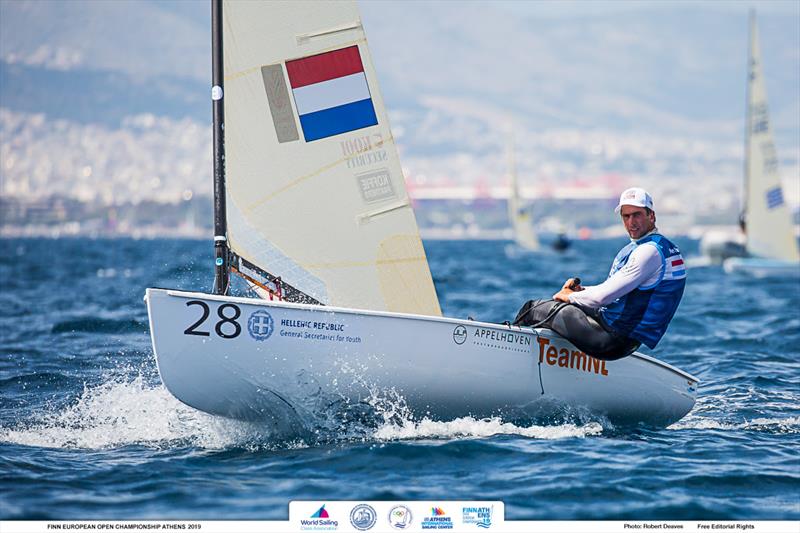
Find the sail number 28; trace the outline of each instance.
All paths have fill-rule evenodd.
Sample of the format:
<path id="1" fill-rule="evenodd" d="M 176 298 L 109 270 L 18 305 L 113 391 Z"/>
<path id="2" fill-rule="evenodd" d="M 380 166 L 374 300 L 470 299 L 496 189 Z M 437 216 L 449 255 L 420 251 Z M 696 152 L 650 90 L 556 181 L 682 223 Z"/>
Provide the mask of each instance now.
<path id="1" fill-rule="evenodd" d="M 241 310 L 236 304 L 226 303 L 218 307 L 216 312 L 219 319 L 214 326 L 214 331 L 220 338 L 230 339 L 238 337 L 242 331 L 242 327 L 237 321 L 241 315 Z M 202 310 L 202 316 L 194 323 L 184 330 L 184 334 L 188 335 L 207 336 L 212 334 L 208 331 L 203 331 L 199 329 L 203 326 L 210 315 L 210 310 L 209 306 L 206 302 L 198 300 L 191 300 L 186 302 L 186 306 L 200 306 Z"/>

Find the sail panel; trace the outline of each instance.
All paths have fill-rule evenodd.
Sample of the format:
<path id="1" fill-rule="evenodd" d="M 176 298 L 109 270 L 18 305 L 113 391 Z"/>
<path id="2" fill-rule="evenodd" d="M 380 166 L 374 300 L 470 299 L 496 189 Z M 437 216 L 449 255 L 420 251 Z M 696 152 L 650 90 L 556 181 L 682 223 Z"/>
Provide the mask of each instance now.
<path id="1" fill-rule="evenodd" d="M 790 209 L 784 200 L 778 162 L 769 115 L 755 16 L 751 14 L 750 25 L 751 40 L 750 45 L 747 127 L 746 138 L 746 217 L 747 252 L 755 256 L 792 261 L 800 261 L 800 254 L 793 230 Z"/>
<path id="2" fill-rule="evenodd" d="M 229 241 L 232 251 L 327 305 L 439 315 L 440 309 L 416 221 L 408 199 L 399 159 L 355 2 L 239 2 L 226 0 L 223 5 L 224 32 L 226 181 Z"/>
<path id="3" fill-rule="evenodd" d="M 514 136 L 512 131 L 509 135 L 509 141 L 507 157 L 511 189 L 508 204 L 508 212 L 516 244 L 525 250 L 536 251 L 540 250 L 540 243 L 536 232 L 533 225 L 530 206 L 525 206 L 521 197 L 516 169 Z"/>

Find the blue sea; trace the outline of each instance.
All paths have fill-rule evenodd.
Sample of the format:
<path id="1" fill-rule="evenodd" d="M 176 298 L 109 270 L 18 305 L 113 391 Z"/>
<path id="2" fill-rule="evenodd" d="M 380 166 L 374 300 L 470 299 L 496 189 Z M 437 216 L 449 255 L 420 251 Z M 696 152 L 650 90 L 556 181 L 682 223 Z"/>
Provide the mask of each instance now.
<path id="1" fill-rule="evenodd" d="M 342 425 L 341 433 L 323 441 L 281 440 L 257 427 L 196 412 L 173 398 L 161 384 L 153 357 L 143 296 L 147 286 L 210 291 L 212 282 L 212 247 L 208 241 L 185 240 L 4 239 L 0 246 L 0 519 L 288 519 L 289 500 L 502 500 L 509 520 L 596 520 L 800 519 L 800 283 L 796 280 L 751 278 L 724 274 L 719 267 L 690 268 L 686 296 L 665 338 L 651 354 L 701 378 L 698 403 L 688 417 L 665 429 L 612 427 L 601 420 L 568 420 L 556 425 L 514 424 L 502 419 L 409 420 Z M 602 280 L 617 249 L 625 240 L 576 241 L 570 255 L 511 253 L 507 241 L 425 241 L 425 245 L 444 314 L 497 322 L 513 318 L 519 306 L 529 298 L 552 295 L 568 277 L 578 275 L 588 284 Z M 687 256 L 696 254 L 697 242 L 677 239 Z"/>

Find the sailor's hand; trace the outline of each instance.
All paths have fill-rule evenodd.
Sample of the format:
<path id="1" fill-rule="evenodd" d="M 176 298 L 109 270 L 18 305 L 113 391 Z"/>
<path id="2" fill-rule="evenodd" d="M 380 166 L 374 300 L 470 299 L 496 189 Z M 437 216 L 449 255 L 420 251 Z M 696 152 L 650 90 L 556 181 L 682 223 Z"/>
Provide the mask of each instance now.
<path id="1" fill-rule="evenodd" d="M 560 301 L 565 303 L 569 303 L 569 296 L 573 291 L 567 288 L 560 291 L 553 295 L 553 300 Z"/>
<path id="2" fill-rule="evenodd" d="M 553 295 L 553 300 L 560 301 L 565 303 L 569 303 L 569 295 L 574 292 L 578 292 L 585 289 L 580 285 L 580 278 L 570 278 L 565 282 L 560 291 Z"/>

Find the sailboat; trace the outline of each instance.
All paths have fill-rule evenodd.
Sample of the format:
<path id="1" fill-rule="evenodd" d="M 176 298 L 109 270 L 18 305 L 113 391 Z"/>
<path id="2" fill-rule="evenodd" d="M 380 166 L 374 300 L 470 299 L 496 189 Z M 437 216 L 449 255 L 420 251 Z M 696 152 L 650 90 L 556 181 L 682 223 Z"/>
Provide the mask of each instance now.
<path id="1" fill-rule="evenodd" d="M 530 205 L 525 205 L 521 197 L 516 167 L 514 141 L 513 132 L 509 134 L 509 142 L 507 158 L 510 183 L 510 193 L 508 203 L 508 214 L 513 233 L 514 243 L 520 250 L 529 251 L 539 251 L 540 247 L 538 236 L 533 226 Z"/>
<path id="2" fill-rule="evenodd" d="M 611 422 L 666 426 L 685 416 L 696 402 L 697 377 L 640 352 L 615 362 L 602 362 L 580 351 L 551 331 L 443 317 L 403 178 L 397 153 L 356 2 L 245 2 L 212 0 L 215 233 L 215 274 L 213 294 L 148 287 L 145 294 L 154 353 L 163 384 L 179 401 L 213 415 L 255 422 L 278 431 L 306 433 L 333 409 L 376 409 L 387 401 L 413 419 L 448 420 L 457 417 L 533 417 L 586 412 L 606 417 Z M 231 279 L 246 283 L 258 296 L 231 296 Z"/>
<path id="3" fill-rule="evenodd" d="M 728 249 L 736 252 L 722 262 L 725 272 L 742 272 L 757 276 L 785 276 L 800 277 L 800 253 L 794 232 L 790 210 L 784 199 L 779 171 L 779 167 L 768 110 L 767 97 L 763 74 L 755 13 L 750 13 L 750 39 L 748 69 L 747 104 L 745 139 L 745 203 L 742 224 L 745 230 L 744 254 L 740 253 L 741 248 L 735 240 L 729 243 Z"/>

